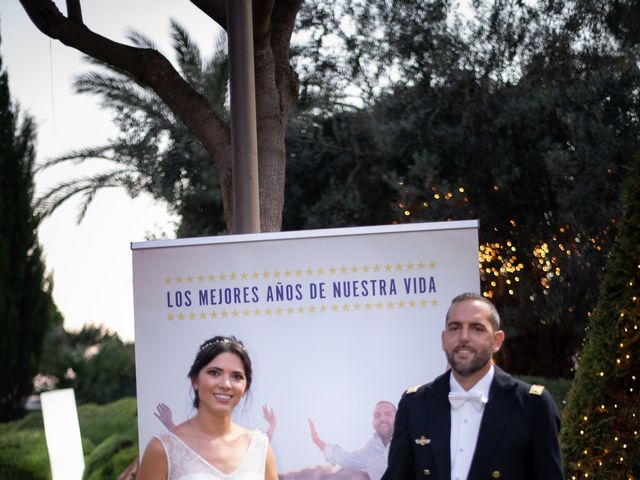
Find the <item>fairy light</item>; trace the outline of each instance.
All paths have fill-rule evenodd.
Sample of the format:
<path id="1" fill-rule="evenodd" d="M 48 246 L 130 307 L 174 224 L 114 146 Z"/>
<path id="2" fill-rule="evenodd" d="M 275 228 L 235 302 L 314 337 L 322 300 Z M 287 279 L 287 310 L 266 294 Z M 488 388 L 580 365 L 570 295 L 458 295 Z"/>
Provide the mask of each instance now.
<path id="1" fill-rule="evenodd" d="M 581 413 L 580 425 L 577 431 L 582 445 L 580 451 L 583 461 L 575 463 L 571 470 L 571 478 L 624 478 L 630 480 L 636 478 L 630 475 L 616 476 L 615 473 L 635 468 L 639 451 L 639 442 L 638 435 L 640 424 L 637 411 L 638 399 L 639 358 L 640 354 L 637 332 L 639 310 L 637 306 L 637 281 L 628 279 L 623 282 L 629 291 L 618 307 L 614 318 L 617 324 L 612 326 L 619 336 L 615 343 L 617 356 L 608 360 L 614 371 L 603 364 L 593 372 L 593 378 L 601 382 L 602 388 L 598 390 L 603 397 L 588 410 Z"/>

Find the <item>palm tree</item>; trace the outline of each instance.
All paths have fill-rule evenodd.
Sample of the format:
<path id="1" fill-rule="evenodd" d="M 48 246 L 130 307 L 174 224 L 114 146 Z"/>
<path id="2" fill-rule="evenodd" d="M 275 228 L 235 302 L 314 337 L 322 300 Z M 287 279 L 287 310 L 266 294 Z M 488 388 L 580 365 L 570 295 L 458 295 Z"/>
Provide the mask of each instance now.
<path id="1" fill-rule="evenodd" d="M 119 134 L 104 145 L 78 149 L 47 161 L 39 169 L 45 169 L 67 162 L 77 163 L 107 160 L 112 166 L 95 174 L 62 182 L 45 193 L 39 200 L 39 210 L 47 216 L 72 196 L 83 195 L 78 221 L 82 220 L 91 202 L 100 189 L 111 187 L 123 187 L 132 199 L 142 192 L 150 193 L 156 200 L 166 203 L 170 211 L 180 218 L 176 233 L 179 237 L 220 233 L 226 229 L 217 171 L 211 168 L 212 159 L 190 131 L 152 90 L 136 81 L 128 72 L 118 70 L 104 62 L 87 57 L 88 62 L 103 69 L 78 75 L 74 82 L 75 92 L 93 94 L 101 97 L 102 106 L 112 111 Z M 229 70 L 224 35 L 218 36 L 212 56 L 206 61 L 185 29 L 175 20 L 171 20 L 171 38 L 179 70 L 186 81 L 209 100 L 221 117 L 228 117 L 228 86 Z M 156 49 L 154 42 L 139 32 L 131 31 L 127 37 L 136 47 Z"/>

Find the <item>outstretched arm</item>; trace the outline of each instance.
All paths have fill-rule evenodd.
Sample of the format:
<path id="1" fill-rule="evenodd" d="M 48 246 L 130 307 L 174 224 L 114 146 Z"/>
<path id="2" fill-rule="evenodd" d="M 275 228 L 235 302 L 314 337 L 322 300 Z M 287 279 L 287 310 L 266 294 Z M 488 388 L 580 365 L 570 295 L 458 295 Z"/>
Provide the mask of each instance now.
<path id="1" fill-rule="evenodd" d="M 344 468 L 363 469 L 369 469 L 370 467 L 379 468 L 380 456 L 377 452 L 371 451 L 371 442 L 367 443 L 363 449 L 354 451 L 346 451 L 337 445 L 333 444 L 328 444 L 321 439 L 318 435 L 316 427 L 312 420 L 308 419 L 311 435 L 312 442 L 323 452 L 326 461 L 334 465 L 339 465 Z M 386 466 L 386 457 L 384 461 Z"/>
<path id="2" fill-rule="evenodd" d="M 321 440 L 317 433 L 316 427 L 314 423 L 311 419 L 308 418 L 309 426 L 310 428 L 311 438 L 314 444 L 323 452 L 324 452 L 326 446 L 325 442 Z"/>
<path id="3" fill-rule="evenodd" d="M 269 426 L 266 432 L 266 435 L 271 443 L 276 427 L 277 419 L 273 409 L 269 409 L 267 405 L 263 405 L 263 417 L 267 422 Z"/>

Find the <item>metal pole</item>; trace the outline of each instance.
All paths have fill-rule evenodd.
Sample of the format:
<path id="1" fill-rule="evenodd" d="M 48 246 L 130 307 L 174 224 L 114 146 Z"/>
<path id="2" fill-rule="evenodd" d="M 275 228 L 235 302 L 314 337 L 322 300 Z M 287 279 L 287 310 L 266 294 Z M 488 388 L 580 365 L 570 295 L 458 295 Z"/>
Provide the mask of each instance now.
<path id="1" fill-rule="evenodd" d="M 258 158 L 253 41 L 252 0 L 226 0 L 228 46 L 230 69 L 230 89 L 233 191 L 234 226 L 232 233 L 260 233 Z"/>

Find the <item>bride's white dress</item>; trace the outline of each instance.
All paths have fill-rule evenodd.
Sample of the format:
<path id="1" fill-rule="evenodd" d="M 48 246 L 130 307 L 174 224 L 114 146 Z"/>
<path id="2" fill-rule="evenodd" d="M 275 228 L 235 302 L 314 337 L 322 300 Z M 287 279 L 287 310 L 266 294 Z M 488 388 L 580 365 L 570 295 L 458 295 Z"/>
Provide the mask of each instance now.
<path id="1" fill-rule="evenodd" d="M 265 480 L 265 468 L 268 440 L 265 434 L 256 430 L 253 434 L 252 439 L 243 459 L 237 468 L 229 474 L 225 474 L 217 469 L 198 454 L 176 435 L 170 432 L 157 436 L 164 448 L 168 462 L 168 480 Z"/>

